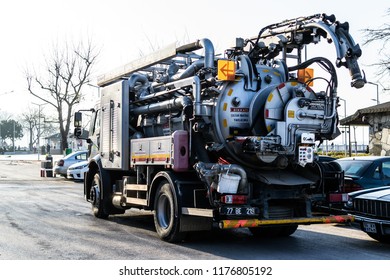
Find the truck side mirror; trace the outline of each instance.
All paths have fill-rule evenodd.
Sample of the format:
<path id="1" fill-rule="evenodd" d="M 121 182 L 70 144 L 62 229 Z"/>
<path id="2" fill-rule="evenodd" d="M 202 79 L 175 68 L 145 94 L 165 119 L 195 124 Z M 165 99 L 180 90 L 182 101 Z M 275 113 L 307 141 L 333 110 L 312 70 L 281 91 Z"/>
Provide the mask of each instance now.
<path id="1" fill-rule="evenodd" d="M 75 112 L 74 117 L 74 126 L 75 128 L 79 128 L 81 131 L 82 123 L 82 113 L 80 112 Z"/>
<path id="2" fill-rule="evenodd" d="M 75 127 L 74 131 L 74 135 L 77 139 L 78 138 L 82 135 L 82 129 L 79 127 Z"/>
<path id="3" fill-rule="evenodd" d="M 78 138 L 82 135 L 82 113 L 80 112 L 75 112 L 74 117 L 74 127 L 75 127 L 74 131 L 74 135 L 77 139 Z"/>

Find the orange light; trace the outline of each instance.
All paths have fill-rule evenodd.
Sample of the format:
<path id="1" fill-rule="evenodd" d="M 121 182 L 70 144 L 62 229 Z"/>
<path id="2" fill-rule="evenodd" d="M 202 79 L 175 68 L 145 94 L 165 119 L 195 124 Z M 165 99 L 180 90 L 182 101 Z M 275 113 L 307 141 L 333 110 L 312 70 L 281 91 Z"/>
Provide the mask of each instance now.
<path id="1" fill-rule="evenodd" d="M 310 68 L 306 68 L 302 69 L 299 69 L 298 72 L 298 81 L 299 81 L 308 85 L 309 86 L 313 86 L 313 84 L 314 84 L 312 80 L 314 77 L 314 69 Z"/>
<path id="2" fill-rule="evenodd" d="M 218 60 L 218 78 L 219 80 L 234 81 L 235 79 L 236 66 L 234 61 L 228 60 Z"/>

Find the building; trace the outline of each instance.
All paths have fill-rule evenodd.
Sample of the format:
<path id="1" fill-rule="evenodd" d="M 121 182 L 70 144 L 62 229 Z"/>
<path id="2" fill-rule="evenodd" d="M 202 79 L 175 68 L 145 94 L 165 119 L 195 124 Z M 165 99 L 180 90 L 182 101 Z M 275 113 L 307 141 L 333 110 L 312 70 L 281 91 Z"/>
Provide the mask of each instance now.
<path id="1" fill-rule="evenodd" d="M 57 133 L 50 136 L 46 137 L 45 138 L 45 147 L 50 146 L 50 153 L 53 154 L 63 154 L 64 152 L 65 151 L 61 151 L 61 133 Z M 73 151 L 80 150 L 84 150 L 88 148 L 85 140 L 78 139 L 74 137 L 73 133 L 69 133 L 67 140 L 68 144 L 68 148 L 72 150 Z M 88 131 L 84 130 L 82 136 L 84 138 L 88 137 Z"/>
<path id="2" fill-rule="evenodd" d="M 369 144 L 368 146 L 370 154 L 375 155 L 390 156 L 390 102 L 386 102 L 381 104 L 357 110 L 354 114 L 345 118 L 340 120 L 340 126 L 369 126 Z"/>

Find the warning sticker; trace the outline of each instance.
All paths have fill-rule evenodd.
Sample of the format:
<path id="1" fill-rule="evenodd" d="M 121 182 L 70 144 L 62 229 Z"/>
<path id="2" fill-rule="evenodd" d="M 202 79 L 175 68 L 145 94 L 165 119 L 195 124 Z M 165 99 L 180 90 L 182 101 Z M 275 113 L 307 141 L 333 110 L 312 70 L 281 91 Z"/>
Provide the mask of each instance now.
<path id="1" fill-rule="evenodd" d="M 249 122 L 249 108 L 232 108 L 230 109 L 231 113 L 231 118 L 232 118 L 234 122 L 246 123 Z"/>

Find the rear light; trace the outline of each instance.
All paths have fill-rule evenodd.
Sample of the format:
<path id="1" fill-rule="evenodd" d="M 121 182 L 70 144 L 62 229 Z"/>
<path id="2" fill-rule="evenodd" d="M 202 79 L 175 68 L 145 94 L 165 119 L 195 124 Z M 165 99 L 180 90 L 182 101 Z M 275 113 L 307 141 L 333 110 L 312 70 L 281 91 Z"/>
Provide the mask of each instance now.
<path id="1" fill-rule="evenodd" d="M 57 164 L 59 166 L 64 166 L 64 160 L 59 160 Z"/>
<path id="2" fill-rule="evenodd" d="M 344 187 L 342 188 L 342 192 L 344 193 L 348 193 L 364 189 L 363 187 L 354 181 L 349 181 L 345 180 Z"/>
<path id="3" fill-rule="evenodd" d="M 223 195 L 225 196 L 221 196 L 221 202 L 227 204 L 246 204 L 247 200 L 247 196 L 245 195 Z"/>
<path id="4" fill-rule="evenodd" d="M 348 194 L 346 193 L 332 193 L 330 194 L 329 195 L 329 202 L 347 202 L 348 200 Z"/>

